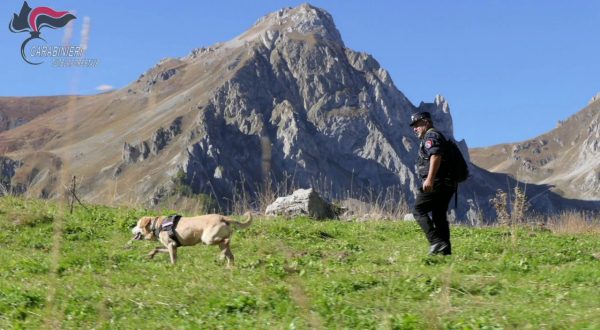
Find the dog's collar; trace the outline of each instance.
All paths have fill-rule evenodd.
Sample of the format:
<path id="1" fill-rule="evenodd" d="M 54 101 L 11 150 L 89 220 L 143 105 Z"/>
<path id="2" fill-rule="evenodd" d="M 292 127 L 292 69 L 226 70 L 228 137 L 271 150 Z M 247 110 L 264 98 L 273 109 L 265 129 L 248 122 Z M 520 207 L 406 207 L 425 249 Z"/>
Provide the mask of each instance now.
<path id="1" fill-rule="evenodd" d="M 156 217 L 152 220 L 151 224 L 151 228 L 150 228 L 153 233 L 157 239 L 159 238 L 159 234 L 161 230 L 161 227 L 156 225 L 160 217 Z"/>

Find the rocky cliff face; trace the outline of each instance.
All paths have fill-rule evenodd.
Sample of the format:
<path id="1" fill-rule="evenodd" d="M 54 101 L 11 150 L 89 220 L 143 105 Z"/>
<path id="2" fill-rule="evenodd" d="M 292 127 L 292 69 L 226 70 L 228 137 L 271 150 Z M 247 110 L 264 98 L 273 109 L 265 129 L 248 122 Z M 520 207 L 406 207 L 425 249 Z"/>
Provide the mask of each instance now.
<path id="1" fill-rule="evenodd" d="M 331 199 L 365 196 L 404 198 L 411 204 L 420 181 L 413 175 L 419 142 L 408 125 L 410 114 L 416 111 L 430 111 L 438 128 L 448 137 L 454 137 L 449 104 L 442 96 L 436 96 L 434 102 L 414 106 L 394 85 L 389 75 L 372 56 L 346 48 L 330 14 L 306 4 L 267 15 L 247 31 L 231 41 L 195 50 L 182 59 L 165 59 L 122 90 L 80 99 L 69 107 L 57 107 L 46 114 L 44 120 L 36 119 L 0 134 L 0 150 L 11 159 L 24 162 L 10 181 L 32 194 L 56 197 L 61 195 L 60 183 L 74 174 L 82 180 L 80 191 L 88 201 L 100 203 L 156 203 L 167 196 L 181 180 L 194 192 L 208 194 L 217 198 L 225 210 L 235 191 L 245 191 L 251 195 L 265 189 L 266 185 L 312 187 Z M 462 220 L 478 206 L 481 212 L 491 214 L 487 201 L 498 187 L 505 187 L 507 181 L 474 166 L 474 177 L 460 192 L 458 217 Z M 559 197 L 541 192 L 534 203 L 542 209 L 568 207 Z M 462 140 L 459 147 L 468 155 L 466 143 Z"/>
<path id="2" fill-rule="evenodd" d="M 15 174 L 16 170 L 20 167 L 21 163 L 19 161 L 15 161 L 11 159 L 3 157 L 0 157 L 0 185 L 3 185 L 0 189 L 0 194 L 12 191 L 11 181 Z"/>
<path id="3" fill-rule="evenodd" d="M 231 43 L 245 43 L 247 50 L 242 65 L 228 81 L 215 91 L 214 95 L 196 117 L 196 139 L 189 149 L 186 170 L 195 189 L 207 186 L 207 181 L 224 192 L 232 191 L 234 184 L 243 180 L 259 185 L 266 181 L 281 182 L 286 174 L 293 175 L 294 183 L 301 186 L 316 185 L 318 180 L 335 196 L 349 190 L 352 181 L 355 187 L 411 186 L 414 181 L 411 161 L 403 160 L 407 148 L 412 148 L 417 141 L 411 137 L 406 140 L 406 147 L 398 143 L 403 137 L 411 135 L 405 123 L 414 107 L 394 86 L 388 74 L 371 56 L 346 49 L 329 14 L 308 5 L 293 9 L 283 10 L 262 19 L 249 31 Z M 218 179 L 213 175 L 217 168 L 221 169 Z"/>

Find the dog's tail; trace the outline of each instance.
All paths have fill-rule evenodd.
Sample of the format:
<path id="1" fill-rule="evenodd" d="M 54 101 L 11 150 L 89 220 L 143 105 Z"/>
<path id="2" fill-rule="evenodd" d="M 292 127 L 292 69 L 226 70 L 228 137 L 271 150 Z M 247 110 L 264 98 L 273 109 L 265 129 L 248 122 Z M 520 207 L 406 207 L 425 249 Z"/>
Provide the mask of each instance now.
<path id="1" fill-rule="evenodd" d="M 238 229 L 242 229 L 246 228 L 252 224 L 253 218 L 251 212 L 246 212 L 244 215 L 246 216 L 246 220 L 245 222 L 241 222 L 226 218 L 227 223 L 232 225 L 236 227 Z"/>

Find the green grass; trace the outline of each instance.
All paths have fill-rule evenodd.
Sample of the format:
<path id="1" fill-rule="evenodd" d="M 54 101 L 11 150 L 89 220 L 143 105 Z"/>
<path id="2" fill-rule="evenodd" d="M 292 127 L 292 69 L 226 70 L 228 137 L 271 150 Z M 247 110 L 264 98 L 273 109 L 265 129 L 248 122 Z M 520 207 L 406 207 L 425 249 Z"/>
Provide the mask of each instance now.
<path id="1" fill-rule="evenodd" d="M 428 247 L 417 224 L 409 222 L 317 222 L 302 218 L 292 220 L 260 218 L 248 229 L 234 233 L 232 249 L 236 257 L 236 267 L 228 270 L 218 259 L 218 248 L 202 246 L 180 248 L 177 266 L 170 265 L 167 254 L 160 254 L 150 261 L 145 254 L 156 246 L 156 242 L 134 242 L 131 248 L 124 248 L 131 236 L 129 230 L 146 211 L 100 207 L 77 208 L 73 215 L 65 214 L 55 203 L 6 197 L 0 200 L 0 329 L 22 328 L 109 329 L 305 329 L 313 328 L 360 329 L 600 329 L 600 261 L 593 256 L 600 251 L 600 241 L 597 235 L 557 235 L 550 232 L 522 229 L 512 238 L 508 229 L 452 227 L 454 255 L 447 257 L 424 257 Z"/>

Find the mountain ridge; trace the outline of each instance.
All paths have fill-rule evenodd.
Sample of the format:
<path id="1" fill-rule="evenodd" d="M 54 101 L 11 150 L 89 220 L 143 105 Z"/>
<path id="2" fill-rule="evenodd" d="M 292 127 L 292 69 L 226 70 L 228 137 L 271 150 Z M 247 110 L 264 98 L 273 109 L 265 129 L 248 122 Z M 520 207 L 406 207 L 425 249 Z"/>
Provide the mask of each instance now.
<path id="1" fill-rule="evenodd" d="M 564 121 L 560 121 L 558 127 L 537 137 L 520 142 L 503 144 L 482 148 L 471 149 L 472 159 L 475 164 L 494 172 L 506 173 L 522 181 L 549 185 L 553 186 L 553 190 L 566 197 L 590 200 L 600 200 L 600 100 L 592 100 L 587 106 Z"/>

